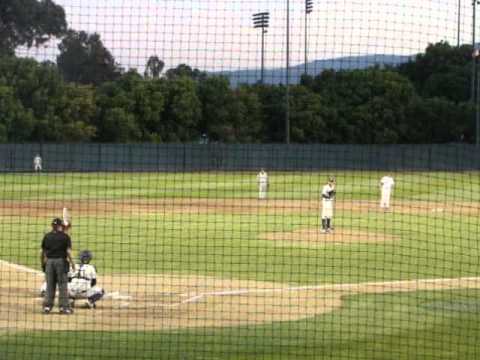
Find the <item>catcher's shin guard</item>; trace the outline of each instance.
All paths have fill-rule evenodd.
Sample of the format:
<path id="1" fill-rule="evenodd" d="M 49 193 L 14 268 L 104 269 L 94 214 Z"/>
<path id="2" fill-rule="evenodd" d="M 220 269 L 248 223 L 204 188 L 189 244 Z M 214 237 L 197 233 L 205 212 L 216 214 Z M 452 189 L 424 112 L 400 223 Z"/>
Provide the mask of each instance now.
<path id="1" fill-rule="evenodd" d="M 99 292 L 89 297 L 88 300 L 89 301 L 92 303 L 94 303 L 102 298 L 103 298 L 105 292 L 102 288 L 101 292 Z"/>

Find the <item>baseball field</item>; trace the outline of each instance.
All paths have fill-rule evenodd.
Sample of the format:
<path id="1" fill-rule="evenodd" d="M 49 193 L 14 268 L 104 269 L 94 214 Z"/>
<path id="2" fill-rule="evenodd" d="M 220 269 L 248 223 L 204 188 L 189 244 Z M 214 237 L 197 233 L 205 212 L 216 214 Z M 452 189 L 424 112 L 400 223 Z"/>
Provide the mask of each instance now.
<path id="1" fill-rule="evenodd" d="M 387 213 L 378 208 L 379 180 L 385 173 L 366 171 L 336 171 L 337 191 L 333 221 L 335 231 L 330 234 L 321 234 L 320 192 L 330 173 L 308 172 L 269 172 L 270 185 L 267 200 L 257 200 L 256 174 L 243 172 L 163 173 L 25 173 L 0 175 L 0 359 L 369 359 L 480 359 L 480 174 L 476 172 L 394 172 L 395 185 L 391 209 Z M 72 316 L 42 315 L 38 292 L 43 279 L 39 264 L 40 243 L 53 217 L 60 216 L 65 206 L 71 213 L 73 226 L 70 231 L 75 254 L 84 249 L 92 250 L 100 284 L 108 293 L 95 310 L 77 308 Z"/>

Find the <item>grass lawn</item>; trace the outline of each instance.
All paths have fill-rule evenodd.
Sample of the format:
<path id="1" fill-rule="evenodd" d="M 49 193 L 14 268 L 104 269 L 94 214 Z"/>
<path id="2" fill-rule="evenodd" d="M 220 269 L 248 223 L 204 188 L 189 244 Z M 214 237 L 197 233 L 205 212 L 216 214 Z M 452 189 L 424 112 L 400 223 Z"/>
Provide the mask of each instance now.
<path id="1" fill-rule="evenodd" d="M 72 231 L 75 250 L 88 248 L 94 252 L 96 265 L 100 273 L 173 273 L 208 275 L 226 279 L 246 279 L 293 284 L 353 283 L 412 279 L 474 277 L 479 275 L 480 246 L 478 242 L 479 216 L 475 213 L 462 214 L 461 207 L 451 213 L 396 213 L 364 212 L 348 209 L 337 211 L 334 221 L 337 228 L 367 231 L 372 234 L 384 233 L 396 237 L 395 242 L 331 244 L 282 243 L 264 239 L 261 235 L 267 232 L 283 232 L 319 227 L 319 214 L 313 211 L 246 213 L 231 212 L 127 213 L 108 213 L 95 210 L 95 201 L 146 199 L 256 199 L 256 173 L 131 173 L 0 174 L 0 203 L 56 201 L 61 215 L 62 202 L 78 200 L 90 200 L 92 213 L 79 215 L 71 208 L 74 224 Z M 480 290 L 450 290 L 448 291 L 352 295 L 346 298 L 342 307 L 334 312 L 299 321 L 225 328 L 203 328 L 184 330 L 149 332 L 54 332 L 0 333 L 0 359 L 286 359 L 479 359 L 480 321 Z M 431 201 L 444 205 L 453 202 L 480 202 L 480 174 L 476 173 L 393 173 L 396 182 L 394 201 Z M 39 216 L 32 218 L 4 216 L 0 213 L 0 259 L 37 268 L 40 241 L 51 219 Z M 318 200 L 321 188 L 329 173 L 270 173 L 269 199 Z M 333 172 L 337 180 L 338 201 L 361 200 L 378 200 L 378 180 L 383 174 L 375 172 L 340 172 Z"/>
<path id="2" fill-rule="evenodd" d="M 126 333 L 122 332 L 105 333 L 39 332 L 0 337 L 3 360 L 26 359 L 164 359 L 334 359 L 340 360 L 365 359 L 379 360 L 388 359 L 409 360 L 413 359 L 432 360 L 474 360 L 479 358 L 480 352 L 478 345 L 480 338 L 480 292 L 476 290 L 466 291 L 400 293 L 352 296 L 347 298 L 341 310 L 307 320 L 255 326 L 215 329 L 211 328 L 163 332 Z"/>

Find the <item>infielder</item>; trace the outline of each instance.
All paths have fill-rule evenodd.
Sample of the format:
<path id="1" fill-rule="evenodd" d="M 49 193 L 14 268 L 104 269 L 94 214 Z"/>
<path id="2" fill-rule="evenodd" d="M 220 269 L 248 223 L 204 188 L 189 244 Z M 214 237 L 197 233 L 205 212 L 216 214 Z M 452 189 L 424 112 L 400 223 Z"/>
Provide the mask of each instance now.
<path id="1" fill-rule="evenodd" d="M 380 203 L 380 208 L 384 210 L 384 211 L 388 211 L 390 204 L 391 191 L 395 184 L 394 180 L 391 176 L 387 175 L 383 177 L 382 177 L 380 181 L 381 196 Z"/>
<path id="2" fill-rule="evenodd" d="M 69 277 L 68 290 L 71 306 L 74 305 L 75 300 L 83 299 L 86 300 L 85 306 L 92 309 L 96 307 L 96 302 L 103 298 L 105 293 L 103 289 L 97 286 L 97 274 L 95 266 L 90 264 L 93 257 L 93 254 L 88 250 L 82 250 L 79 255 L 80 264 L 78 264 L 77 268 L 69 273 Z M 41 289 L 41 294 L 44 295 L 46 288 L 46 284 L 44 283 Z"/>
<path id="3" fill-rule="evenodd" d="M 257 175 L 257 180 L 259 191 L 258 195 L 258 199 L 265 199 L 267 198 L 268 184 L 269 186 L 268 179 L 268 174 L 264 171 L 263 167 Z"/>
<path id="4" fill-rule="evenodd" d="M 331 222 L 333 217 L 333 209 L 335 196 L 336 192 L 335 187 L 336 189 L 336 182 L 334 178 L 330 177 L 327 183 L 323 186 L 321 195 L 322 197 L 322 212 L 321 216 L 322 220 L 322 233 L 327 233 L 333 231 Z"/>
<path id="5" fill-rule="evenodd" d="M 33 160 L 33 165 L 35 173 L 36 172 L 41 172 L 42 170 L 42 159 L 39 154 L 36 154 Z"/>

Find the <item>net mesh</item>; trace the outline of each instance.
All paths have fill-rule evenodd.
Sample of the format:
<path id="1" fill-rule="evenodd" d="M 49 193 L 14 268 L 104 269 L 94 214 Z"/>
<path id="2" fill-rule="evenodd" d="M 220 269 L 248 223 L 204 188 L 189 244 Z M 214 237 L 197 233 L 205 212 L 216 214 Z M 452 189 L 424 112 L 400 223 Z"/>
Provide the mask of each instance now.
<path id="1" fill-rule="evenodd" d="M 473 139 L 470 94 L 471 47 L 472 3 L 465 1 L 313 1 L 313 11 L 306 16 L 304 1 L 60 0 L 71 32 L 29 48 L 22 42 L 15 46 L 16 59 L 0 58 L 0 359 L 478 359 L 480 288 L 479 268 L 480 152 L 467 142 Z M 457 55 L 446 68 L 433 61 L 433 73 L 455 69 L 462 85 L 445 90 L 445 78 L 423 84 L 428 74 L 410 67 L 392 71 L 426 49 L 430 42 Z M 307 144 L 260 144 L 284 141 L 287 104 L 290 112 L 292 142 Z M 254 27 L 252 15 L 269 11 L 267 32 Z M 73 263 L 68 274 L 63 260 L 68 243 L 65 233 L 71 238 Z M 320 81 L 296 86 L 305 72 Z M 69 227 L 52 229 L 52 219 L 68 220 Z M 24 58 L 46 63 L 42 69 L 30 66 Z M 228 83 L 216 83 L 214 74 L 226 76 Z M 262 35 L 264 39 L 264 71 L 261 77 Z M 89 36 L 97 32 L 105 48 Z M 367 114 L 383 121 L 378 128 Z M 289 101 L 285 93 L 285 83 L 291 84 Z M 74 51 L 79 38 L 85 51 Z M 371 73 L 353 71 L 378 66 Z M 65 242 L 58 256 L 52 248 Z M 8 18 L 4 6 L 0 20 Z M 52 285 L 63 284 L 57 294 Z M 422 142 L 428 145 L 393 144 Z M 287 4 L 289 31 L 287 47 Z"/>
<path id="2" fill-rule="evenodd" d="M 65 9 L 69 26 L 74 29 L 100 34 L 103 42 L 123 68 L 143 71 L 150 56 L 157 55 L 165 64 L 165 70 L 184 64 L 209 72 L 227 72 L 232 81 L 254 83 L 260 79 L 261 31 L 254 28 L 252 17 L 255 13 L 266 12 L 270 14 L 265 42 L 265 68 L 270 69 L 265 78 L 266 83 L 285 83 L 287 24 L 287 1 L 233 1 L 211 0 L 203 1 L 107 0 L 100 3 L 90 0 L 68 0 L 56 2 Z M 370 66 L 377 64 L 397 64 L 418 53 L 423 52 L 428 44 L 446 40 L 452 45 L 471 43 L 472 17 L 471 3 L 467 1 L 445 0 L 420 2 L 412 0 L 396 3 L 380 0 L 365 2 L 351 2 L 332 0 L 312 3 L 313 11 L 305 16 L 305 1 L 291 1 L 289 5 L 290 15 L 290 63 L 292 67 L 292 82 L 298 81 L 304 71 L 305 21 L 307 17 L 308 74 L 316 74 L 327 68 L 346 69 Z M 58 54 L 57 41 L 51 41 L 40 48 L 24 49 L 17 51 L 22 55 L 55 61 Z"/>

